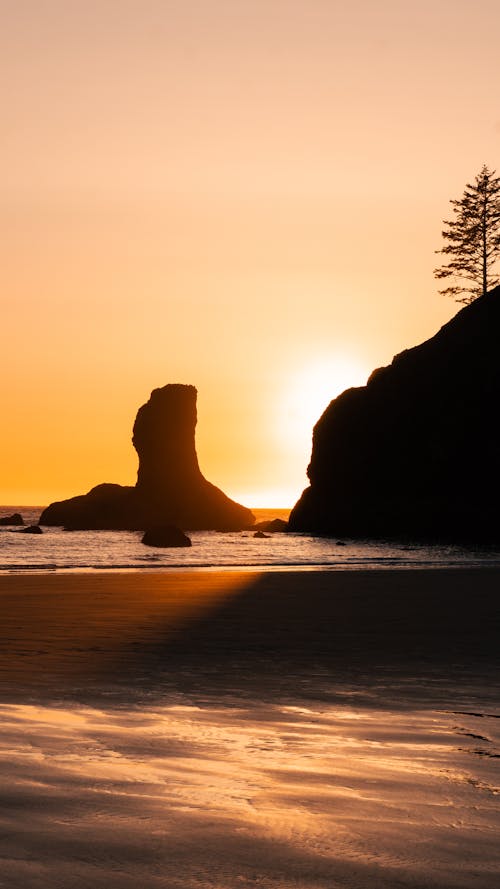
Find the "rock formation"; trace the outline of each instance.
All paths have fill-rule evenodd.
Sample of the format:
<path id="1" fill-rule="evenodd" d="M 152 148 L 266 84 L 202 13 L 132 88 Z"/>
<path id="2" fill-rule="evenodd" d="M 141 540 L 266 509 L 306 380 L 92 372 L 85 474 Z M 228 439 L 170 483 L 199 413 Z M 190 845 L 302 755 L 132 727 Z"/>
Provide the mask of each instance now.
<path id="1" fill-rule="evenodd" d="M 500 543 L 500 449 L 497 411 L 500 398 L 500 288 L 496 288 L 463 309 L 431 339 L 396 356 L 390 366 L 374 371 L 365 387 L 349 389 L 333 400 L 314 427 L 312 454 L 308 472 L 310 484 L 290 514 L 289 529 L 339 536 L 396 537 L 464 542 Z"/>
<path id="2" fill-rule="evenodd" d="M 144 530 L 148 523 L 146 514 L 142 515 L 142 505 L 137 498 L 135 488 L 108 483 L 103 483 L 94 487 L 86 494 L 76 496 L 67 500 L 52 503 L 42 513 L 38 522 L 43 525 L 62 525 L 68 530 L 106 529 L 111 530 Z"/>
<path id="3" fill-rule="evenodd" d="M 161 525 L 147 530 L 144 534 L 141 541 L 145 545 L 159 548 L 182 547 L 191 547 L 192 543 L 189 537 L 181 530 L 175 526 L 171 525 Z"/>
<path id="4" fill-rule="evenodd" d="M 149 401 L 138 410 L 133 430 L 133 443 L 140 459 L 136 487 L 105 484 L 98 485 L 87 494 L 52 504 L 41 514 L 40 523 L 46 525 L 62 525 L 72 529 L 94 529 L 139 530 L 169 524 L 185 529 L 239 530 L 253 525 L 254 517 L 249 510 L 228 498 L 222 491 L 207 481 L 200 471 L 195 446 L 195 429 L 197 420 L 196 403 L 197 392 L 194 386 L 171 384 L 152 391 Z"/>
<path id="5" fill-rule="evenodd" d="M 288 529 L 288 522 L 279 518 L 271 520 L 265 520 L 255 523 L 254 530 L 260 530 L 265 532 L 282 533 L 286 532 Z"/>
<path id="6" fill-rule="evenodd" d="M 0 526 L 9 526 L 24 525 L 24 520 L 21 514 L 15 513 L 7 516 L 0 517 Z"/>

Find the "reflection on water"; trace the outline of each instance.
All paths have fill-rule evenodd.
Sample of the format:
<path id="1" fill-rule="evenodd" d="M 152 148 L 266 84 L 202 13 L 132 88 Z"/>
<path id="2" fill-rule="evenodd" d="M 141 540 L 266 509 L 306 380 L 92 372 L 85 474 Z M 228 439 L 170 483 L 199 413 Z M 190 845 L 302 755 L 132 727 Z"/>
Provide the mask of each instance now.
<path id="1" fill-rule="evenodd" d="M 167 706 L 108 709 L 5 705 L 1 707 L 0 754 L 3 772 L 0 794 L 1 828 L 1 878 L 10 889 L 88 887 L 118 889 L 141 886 L 180 889 L 259 887 L 266 889 L 331 889 L 336 886 L 416 887 L 433 885 L 434 889 L 493 889 L 500 864 L 500 849 L 496 840 L 500 823 L 498 767 L 494 758 L 500 751 L 499 720 L 428 711 L 411 713 L 304 705 L 298 698 L 293 706 L 198 707 L 181 702 Z M 477 756 L 478 745 L 490 753 L 490 758 Z M 484 736 L 477 742 L 478 726 Z"/>

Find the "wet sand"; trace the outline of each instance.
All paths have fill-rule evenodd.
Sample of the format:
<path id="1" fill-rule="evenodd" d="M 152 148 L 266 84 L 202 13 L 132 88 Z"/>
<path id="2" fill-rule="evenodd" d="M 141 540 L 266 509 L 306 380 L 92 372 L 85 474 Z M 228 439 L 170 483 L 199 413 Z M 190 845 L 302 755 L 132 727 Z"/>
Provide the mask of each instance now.
<path id="1" fill-rule="evenodd" d="M 409 571 L 252 571 L 29 575 L 1 576 L 0 729 L 0 886 L 57 889 L 127 889 L 131 887 L 242 889 L 334 889 L 344 887 L 497 889 L 499 871 L 500 784 L 499 611 L 500 573 L 495 568 Z"/>

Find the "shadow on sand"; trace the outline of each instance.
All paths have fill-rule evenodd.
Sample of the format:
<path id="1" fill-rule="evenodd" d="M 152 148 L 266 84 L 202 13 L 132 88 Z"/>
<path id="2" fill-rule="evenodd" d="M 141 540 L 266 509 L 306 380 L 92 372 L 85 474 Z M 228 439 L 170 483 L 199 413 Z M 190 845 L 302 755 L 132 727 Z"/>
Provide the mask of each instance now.
<path id="1" fill-rule="evenodd" d="M 391 694 L 416 706 L 419 695 L 424 703 L 444 685 L 456 687 L 457 694 L 466 694 L 470 684 L 498 686 L 499 638 L 498 571 L 494 569 L 389 571 L 178 572 L 154 575 L 128 574 L 63 575 L 0 578 L 3 624 L 0 660 L 0 684 L 3 699 L 35 698 L 89 701 L 105 696 L 108 703 L 144 698 L 161 700 L 170 695 L 252 697 L 260 700 L 299 695 L 320 699 L 353 694 L 369 702 L 375 693 Z"/>

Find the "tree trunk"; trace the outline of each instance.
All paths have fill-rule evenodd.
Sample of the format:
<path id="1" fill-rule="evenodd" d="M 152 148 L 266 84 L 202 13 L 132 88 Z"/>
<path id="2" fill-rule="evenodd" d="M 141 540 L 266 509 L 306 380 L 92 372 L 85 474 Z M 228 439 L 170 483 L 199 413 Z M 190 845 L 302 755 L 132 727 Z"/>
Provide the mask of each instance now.
<path id="1" fill-rule="evenodd" d="M 486 200 L 483 208 L 482 229 L 482 245 L 483 255 L 482 259 L 483 297 L 487 292 L 487 225 L 486 221 L 487 213 L 487 204 Z"/>

